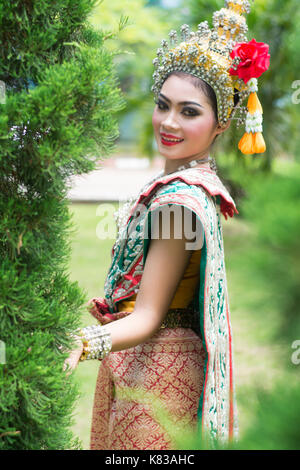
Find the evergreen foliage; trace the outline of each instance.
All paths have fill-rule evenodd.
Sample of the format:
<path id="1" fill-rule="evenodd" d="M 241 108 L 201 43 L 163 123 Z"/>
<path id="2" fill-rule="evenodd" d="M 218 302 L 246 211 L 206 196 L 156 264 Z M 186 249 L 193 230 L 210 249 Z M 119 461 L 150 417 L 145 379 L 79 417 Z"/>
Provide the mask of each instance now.
<path id="1" fill-rule="evenodd" d="M 118 132 L 116 114 L 124 105 L 113 65 L 114 53 L 106 50 L 104 33 L 91 27 L 88 18 L 97 2 L 93 0 L 46 0 L 8 1 L 0 0 L 0 79 L 5 85 L 5 98 L 0 105 L 0 215 L 0 339 L 5 346 L 5 359 L 0 357 L 0 449 L 79 449 L 80 444 L 70 431 L 74 404 L 78 394 L 73 375 L 63 371 L 63 364 L 73 343 L 68 333 L 79 326 L 81 310 L 87 296 L 76 282 L 71 282 L 66 268 L 70 255 L 69 237 L 74 229 L 66 198 L 70 176 L 94 170 L 96 162 L 111 151 Z"/>

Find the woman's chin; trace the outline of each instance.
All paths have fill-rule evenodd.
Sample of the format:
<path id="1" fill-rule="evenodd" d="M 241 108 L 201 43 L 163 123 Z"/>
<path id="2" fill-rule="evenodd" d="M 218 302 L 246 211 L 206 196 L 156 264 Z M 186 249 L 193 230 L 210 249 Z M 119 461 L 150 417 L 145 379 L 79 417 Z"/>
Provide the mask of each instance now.
<path id="1" fill-rule="evenodd" d="M 182 153 L 179 149 L 172 147 L 168 147 L 161 145 L 160 145 L 158 149 L 160 154 L 163 156 L 168 159 L 175 159 L 184 158 Z"/>

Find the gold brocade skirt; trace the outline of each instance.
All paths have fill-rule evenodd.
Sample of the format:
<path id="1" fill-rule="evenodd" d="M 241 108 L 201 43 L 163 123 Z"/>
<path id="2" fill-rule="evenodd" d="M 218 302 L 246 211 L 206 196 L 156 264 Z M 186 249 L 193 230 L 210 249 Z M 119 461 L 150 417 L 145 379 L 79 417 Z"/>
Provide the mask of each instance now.
<path id="1" fill-rule="evenodd" d="M 197 413 L 204 380 L 204 367 L 206 356 L 201 339 L 191 328 L 177 327 L 172 328 L 166 327 L 160 329 L 151 339 L 135 347 L 117 352 L 111 352 L 100 364 L 95 393 L 92 420 L 90 449 L 95 450 L 162 450 L 175 449 L 176 444 L 172 438 L 172 432 L 177 426 L 179 430 L 183 424 L 195 429 L 197 424 Z M 172 422 L 172 428 L 164 425 L 157 405 L 157 401 Z"/>

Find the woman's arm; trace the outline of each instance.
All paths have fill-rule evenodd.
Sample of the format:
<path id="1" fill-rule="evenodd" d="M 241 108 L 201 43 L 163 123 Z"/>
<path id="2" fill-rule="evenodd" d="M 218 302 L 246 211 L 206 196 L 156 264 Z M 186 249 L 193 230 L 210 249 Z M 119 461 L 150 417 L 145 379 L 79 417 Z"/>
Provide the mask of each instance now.
<path id="1" fill-rule="evenodd" d="M 193 250 L 186 250 L 186 244 L 189 240 L 185 239 L 185 233 L 183 229 L 183 216 L 182 219 L 182 239 L 176 239 L 174 215 L 170 211 L 170 238 L 164 239 L 160 224 L 159 227 L 158 238 L 151 239 L 140 286 L 135 303 L 134 311 L 128 316 L 124 318 L 106 325 L 111 334 L 112 342 L 112 351 L 117 351 L 135 346 L 149 339 L 159 328 L 165 316 L 188 264 Z M 181 211 L 182 207 L 178 206 L 178 210 Z"/>
<path id="2" fill-rule="evenodd" d="M 105 325 L 111 336 L 112 344 L 112 351 L 118 351 L 136 346 L 153 336 L 162 323 L 184 273 L 189 262 L 190 257 L 193 251 L 186 248 L 192 240 L 184 235 L 191 232 L 191 227 L 184 229 L 184 223 L 186 219 L 183 215 L 184 210 L 181 206 L 177 206 L 175 218 L 172 210 L 170 214 L 170 236 L 166 239 L 162 230 L 162 224 L 158 223 L 158 219 L 154 218 L 154 223 L 157 224 L 156 237 L 151 239 L 140 286 L 135 303 L 134 311 L 126 317 Z M 67 361 L 72 369 L 77 363 L 82 351 L 81 344 L 73 354 L 72 361 Z M 181 223 L 181 231 L 178 231 L 178 223 Z M 176 238 L 178 233 L 182 234 L 181 238 Z M 192 219 L 188 219 L 190 224 Z"/>

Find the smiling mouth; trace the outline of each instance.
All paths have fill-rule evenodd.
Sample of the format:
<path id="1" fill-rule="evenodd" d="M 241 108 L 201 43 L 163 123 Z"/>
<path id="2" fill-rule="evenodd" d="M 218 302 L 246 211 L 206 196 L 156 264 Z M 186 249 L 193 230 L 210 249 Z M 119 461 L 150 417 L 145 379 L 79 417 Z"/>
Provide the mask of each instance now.
<path id="1" fill-rule="evenodd" d="M 161 134 L 161 142 L 165 145 L 175 145 L 180 143 L 184 141 L 184 139 L 169 135 L 165 134 Z"/>

